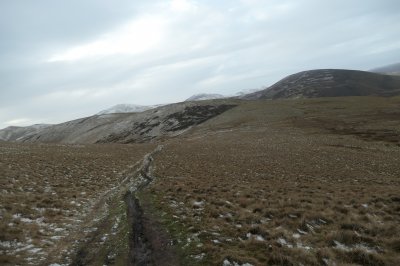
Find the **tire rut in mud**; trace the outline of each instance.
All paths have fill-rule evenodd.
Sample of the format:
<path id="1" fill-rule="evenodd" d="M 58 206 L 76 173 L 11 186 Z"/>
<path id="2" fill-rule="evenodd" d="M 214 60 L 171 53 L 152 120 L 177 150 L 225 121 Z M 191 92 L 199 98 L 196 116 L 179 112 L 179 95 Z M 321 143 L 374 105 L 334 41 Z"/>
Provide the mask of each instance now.
<path id="1" fill-rule="evenodd" d="M 177 256 L 170 244 L 172 242 L 168 235 L 152 215 L 145 212 L 142 205 L 136 195 L 136 193 L 141 191 L 147 187 L 155 178 L 152 174 L 153 155 L 161 150 L 163 146 L 159 146 L 152 153 L 145 155 L 137 179 L 141 181 L 127 191 L 124 198 L 127 208 L 127 219 L 130 227 L 129 248 L 130 252 L 129 253 L 128 265 L 138 266 L 151 265 L 179 265 Z"/>
<path id="2" fill-rule="evenodd" d="M 77 250 L 70 265 L 136 265 L 179 265 L 179 261 L 173 246 L 171 246 L 172 241 L 169 235 L 161 224 L 155 214 L 150 211 L 151 207 L 151 203 L 145 201 L 141 203 L 137 193 L 149 186 L 154 179 L 152 172 L 153 155 L 161 150 L 163 146 L 158 146 L 154 151 L 144 156 L 141 163 L 138 162 L 135 169 L 131 169 L 126 173 L 127 177 L 122 181 L 119 188 L 114 190 L 103 197 L 101 201 L 108 206 L 109 211 L 105 217 L 92 225 L 96 230 L 91 233 L 82 240 L 82 243 Z M 124 221 L 114 234 L 113 230 L 113 222 L 116 218 L 115 213 Z M 105 235 L 112 236 L 111 242 L 105 242 L 101 240 Z M 124 250 L 118 250 L 121 246 Z M 118 247 L 114 246 L 118 243 Z"/>
<path id="3" fill-rule="evenodd" d="M 125 196 L 125 202 L 127 206 L 127 216 L 128 220 L 131 230 L 129 244 L 129 248 L 130 248 L 128 265 L 136 265 L 140 266 L 145 265 L 151 265 L 151 256 L 152 250 L 149 242 L 147 238 L 144 233 L 143 218 L 143 211 L 140 205 L 139 200 L 135 197 L 133 193 L 129 191 Z"/>

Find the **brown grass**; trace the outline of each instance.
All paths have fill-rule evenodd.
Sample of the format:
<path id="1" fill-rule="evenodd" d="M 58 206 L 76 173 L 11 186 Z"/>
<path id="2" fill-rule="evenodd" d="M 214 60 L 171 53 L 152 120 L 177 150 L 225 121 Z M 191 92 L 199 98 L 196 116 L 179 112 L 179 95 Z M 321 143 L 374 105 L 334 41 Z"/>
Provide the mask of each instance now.
<path id="1" fill-rule="evenodd" d="M 248 262 L 254 265 L 314 265 L 329 264 L 394 265 L 400 258 L 398 247 L 400 214 L 398 204 L 398 196 L 400 192 L 400 151 L 395 141 L 379 138 L 375 139 L 360 137 L 345 129 L 349 126 L 355 128 L 362 127 L 377 132 L 385 130 L 400 132 L 400 116 L 388 116 L 388 112 L 400 106 L 400 99 L 362 98 L 268 102 L 259 102 L 255 113 L 255 103 L 241 106 L 201 126 L 179 141 L 170 141 L 156 158 L 156 174 L 159 178 L 150 191 L 156 195 L 156 204 L 169 215 L 170 219 L 184 227 L 194 228 L 201 244 L 189 250 L 187 256 L 203 253 L 207 254 L 198 264 L 220 265 L 225 259 L 242 263 Z M 328 130 L 326 125 L 333 116 L 337 125 L 343 127 L 341 132 Z M 193 201 L 205 201 L 201 208 L 193 206 Z M 180 241 L 187 243 L 187 235 L 180 235 Z M 247 123 L 242 121 L 241 116 L 251 117 Z M 233 122 L 237 119 L 241 121 L 240 128 Z"/>
<path id="2" fill-rule="evenodd" d="M 0 264 L 4 265 L 29 264 L 35 265 L 63 261 L 67 264 L 72 254 L 72 250 L 76 240 L 83 241 L 96 222 L 92 220 L 97 217 L 93 212 L 100 213 L 100 217 L 105 215 L 103 207 L 97 207 L 96 202 L 101 199 L 105 192 L 118 185 L 119 181 L 127 175 L 126 170 L 151 149 L 153 145 L 37 145 L 9 143 L 0 142 L 0 149 L 0 213 L 1 217 L 0 226 Z"/>
<path id="3" fill-rule="evenodd" d="M 226 260 L 232 263 L 263 265 L 397 265 L 400 260 L 400 150 L 398 137 L 400 130 L 400 98 L 349 97 L 333 99 L 243 102 L 237 107 L 194 128 L 178 138 L 163 141 L 164 150 L 155 156 L 156 181 L 142 193 L 142 199 L 146 199 L 146 211 L 168 229 L 172 237 L 171 243 L 179 250 L 183 265 L 220 265 Z M 100 247 L 102 235 L 114 225 L 103 216 L 111 217 L 115 206 L 121 207 L 116 199 L 108 204 L 98 200 L 120 181 L 127 169 L 155 145 L 94 145 L 82 146 L 60 145 L 29 145 L 1 143 L 0 148 L 0 201 L 0 237 L 1 245 L 0 265 L 33 264 L 70 261 L 74 241 L 80 238 L 93 240 L 82 244 L 83 249 L 92 247 L 97 255 L 90 260 L 103 263 L 109 255 Z M 120 237 L 117 249 L 122 248 L 124 237 Z M 100 233 L 91 232 L 97 225 Z M 124 263 L 111 260 L 107 264 Z"/>

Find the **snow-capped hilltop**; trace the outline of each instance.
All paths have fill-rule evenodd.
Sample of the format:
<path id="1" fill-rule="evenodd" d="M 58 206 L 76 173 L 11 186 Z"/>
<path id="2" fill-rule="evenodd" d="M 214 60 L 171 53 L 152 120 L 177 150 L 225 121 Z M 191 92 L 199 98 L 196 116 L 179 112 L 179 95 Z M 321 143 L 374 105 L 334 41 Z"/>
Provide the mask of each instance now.
<path id="1" fill-rule="evenodd" d="M 126 113 L 141 112 L 155 108 L 158 106 L 147 106 L 131 104 L 119 104 L 99 112 L 97 115 L 111 114 L 114 113 Z"/>
<path id="2" fill-rule="evenodd" d="M 246 95 L 253 93 L 255 93 L 262 90 L 266 89 L 266 87 L 262 88 L 256 89 L 248 89 L 242 90 L 234 94 L 233 97 L 240 98 L 241 98 Z"/>
<path id="3" fill-rule="evenodd" d="M 225 96 L 220 94 L 209 94 L 203 93 L 201 94 L 197 94 L 192 96 L 185 100 L 186 101 L 200 101 L 205 100 L 218 99 L 225 98 Z"/>

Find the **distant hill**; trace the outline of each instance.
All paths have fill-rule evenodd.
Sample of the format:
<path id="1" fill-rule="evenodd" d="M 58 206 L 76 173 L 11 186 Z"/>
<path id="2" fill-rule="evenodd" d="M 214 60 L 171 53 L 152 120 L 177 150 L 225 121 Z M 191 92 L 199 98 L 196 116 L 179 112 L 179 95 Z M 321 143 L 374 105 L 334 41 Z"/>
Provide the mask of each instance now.
<path id="1" fill-rule="evenodd" d="M 166 105 L 160 107 L 121 104 L 100 112 L 96 115 L 55 125 L 35 125 L 27 127 L 9 127 L 0 131 L 0 140 L 26 142 L 69 143 L 105 143 L 114 142 L 121 143 L 142 142 L 176 136 L 191 128 L 219 115 L 232 108 L 242 101 L 237 98 L 246 100 L 269 99 L 284 99 L 355 96 L 389 96 L 400 95 L 400 76 L 393 76 L 361 71 L 347 70 L 325 69 L 306 71 L 291 75 L 285 78 L 266 89 L 250 93 L 243 96 L 226 98 L 219 94 L 199 94 L 191 97 L 185 102 Z"/>
<path id="2" fill-rule="evenodd" d="M 257 92 L 265 89 L 266 87 L 262 88 L 256 89 L 245 89 L 238 92 L 233 95 L 232 97 L 239 98 L 243 97 L 243 96 Z"/>
<path id="3" fill-rule="evenodd" d="M 300 72 L 289 76 L 285 78 L 264 90 L 248 94 L 239 98 L 250 100 L 259 99 L 303 98 L 331 97 L 354 96 L 389 96 L 400 95 L 400 77 L 385 75 L 362 71 L 331 69 L 323 69 L 321 70 L 313 70 Z"/>
<path id="4" fill-rule="evenodd" d="M 17 141 L 23 138 L 39 132 L 43 129 L 48 127 L 52 125 L 44 124 L 36 124 L 34 125 L 23 127 L 11 126 L 0 130 L 0 140 L 9 141 Z"/>
<path id="5" fill-rule="evenodd" d="M 372 72 L 384 74 L 393 75 L 400 75 L 400 63 L 395 63 L 397 64 L 393 64 L 377 68 L 369 70 Z"/>
<path id="6" fill-rule="evenodd" d="M 121 143 L 142 142 L 165 137 L 177 136 L 192 127 L 202 123 L 236 106 L 232 101 L 217 100 L 220 102 L 187 102 L 172 104 L 141 112 L 131 113 L 116 113 L 96 115 L 54 125 L 42 127 L 33 126 L 22 128 L 10 127 L 0 131 L 0 140 L 24 142 L 63 143 Z"/>
<path id="7" fill-rule="evenodd" d="M 97 115 L 107 114 L 118 113 L 124 113 L 141 112 L 155 108 L 156 106 L 147 106 L 131 104 L 119 104 L 99 112 Z"/>
<path id="8" fill-rule="evenodd" d="M 197 94 L 192 96 L 185 100 L 186 101 L 200 101 L 205 100 L 218 99 L 225 98 L 225 96 L 220 94 L 209 94 L 203 93 L 201 94 Z"/>

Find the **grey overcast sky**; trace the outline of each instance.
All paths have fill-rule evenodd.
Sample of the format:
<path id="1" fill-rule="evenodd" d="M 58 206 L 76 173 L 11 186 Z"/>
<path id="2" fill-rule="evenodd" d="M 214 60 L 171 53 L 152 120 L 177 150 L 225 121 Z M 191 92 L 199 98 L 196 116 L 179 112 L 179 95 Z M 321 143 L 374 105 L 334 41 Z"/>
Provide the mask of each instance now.
<path id="1" fill-rule="evenodd" d="M 28 125 L 36 123 L 56 123 L 94 114 L 117 103 L 150 104 L 176 102 L 198 93 L 210 93 L 233 94 L 239 90 L 259 88 L 270 85 L 289 74 L 304 70 L 320 68 L 340 68 L 364 70 L 400 61 L 400 0 L 222 0 L 216 1 L 174 0 L 170 1 L 94 0 L 0 0 L 0 128 L 12 125 Z"/>

